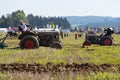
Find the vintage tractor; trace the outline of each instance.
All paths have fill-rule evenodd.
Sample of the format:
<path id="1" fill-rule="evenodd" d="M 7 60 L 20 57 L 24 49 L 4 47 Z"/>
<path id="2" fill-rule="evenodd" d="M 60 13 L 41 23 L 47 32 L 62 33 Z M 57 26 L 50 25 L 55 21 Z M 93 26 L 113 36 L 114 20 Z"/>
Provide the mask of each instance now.
<path id="1" fill-rule="evenodd" d="M 94 34 L 90 34 L 86 33 L 85 42 L 83 43 L 83 47 L 86 46 L 90 46 L 92 44 L 99 44 L 105 46 L 103 45 L 107 46 L 111 46 L 113 43 L 113 38 L 111 36 L 114 32 L 112 28 L 108 28 L 104 30 L 104 34 L 98 35 Z"/>
<path id="2" fill-rule="evenodd" d="M 20 33 L 18 38 L 20 41 L 20 43 L 19 44 L 21 49 L 34 49 L 39 47 L 40 46 L 44 46 L 58 49 L 62 49 L 62 47 L 59 37 L 60 34 L 59 31 L 53 30 L 48 30 L 40 31 L 36 31 L 31 28 L 31 26 L 27 25 L 26 26 L 30 29 L 26 31 L 23 31 L 21 27 L 19 26 L 18 30 L 17 30 L 19 34 L 20 31 L 21 35 Z M 14 31 L 11 31 L 11 30 L 7 32 L 6 36 L 0 39 L 0 48 L 3 48 L 8 46 L 4 43 L 7 38 L 8 37 L 15 34 L 15 33 L 18 34 L 15 32 L 14 34 Z"/>
<path id="3" fill-rule="evenodd" d="M 41 32 L 37 31 L 24 31 L 26 32 L 22 32 L 18 38 L 20 41 L 20 43 L 19 44 L 21 49 L 34 49 L 39 47 L 40 46 L 44 46 L 58 49 L 62 49 L 62 47 L 61 43 L 59 39 L 59 32 L 55 31 L 45 31 Z"/>

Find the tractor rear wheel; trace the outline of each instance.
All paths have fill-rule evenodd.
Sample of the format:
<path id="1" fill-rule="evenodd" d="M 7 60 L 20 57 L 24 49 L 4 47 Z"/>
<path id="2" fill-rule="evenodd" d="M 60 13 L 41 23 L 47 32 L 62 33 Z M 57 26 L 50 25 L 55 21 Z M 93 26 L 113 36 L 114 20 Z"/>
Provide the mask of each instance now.
<path id="1" fill-rule="evenodd" d="M 29 35 L 30 36 L 26 36 L 21 39 L 20 44 L 20 48 L 23 49 L 34 49 L 39 47 L 39 42 L 35 36 Z"/>
<path id="2" fill-rule="evenodd" d="M 100 45 L 109 46 L 111 46 L 113 43 L 112 38 L 108 36 L 104 37 L 100 40 Z"/>

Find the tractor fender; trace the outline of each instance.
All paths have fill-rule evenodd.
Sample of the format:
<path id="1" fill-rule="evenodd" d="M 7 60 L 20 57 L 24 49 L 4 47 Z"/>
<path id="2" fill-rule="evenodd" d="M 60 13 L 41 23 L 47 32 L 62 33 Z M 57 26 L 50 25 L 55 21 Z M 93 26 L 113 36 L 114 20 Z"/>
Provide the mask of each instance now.
<path id="1" fill-rule="evenodd" d="M 32 32 L 24 32 L 20 35 L 19 35 L 18 39 L 20 40 L 26 36 L 30 36 L 29 35 L 37 37 L 38 35 Z"/>

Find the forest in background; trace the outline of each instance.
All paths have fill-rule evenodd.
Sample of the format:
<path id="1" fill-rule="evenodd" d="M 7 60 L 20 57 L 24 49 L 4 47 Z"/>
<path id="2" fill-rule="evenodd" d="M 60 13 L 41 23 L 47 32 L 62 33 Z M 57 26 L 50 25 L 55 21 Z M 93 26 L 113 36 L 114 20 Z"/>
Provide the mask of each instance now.
<path id="1" fill-rule="evenodd" d="M 45 28 L 48 26 L 46 25 L 50 25 L 53 26 L 58 25 L 58 27 L 61 27 L 63 29 L 70 29 L 71 27 L 70 23 L 68 21 L 64 16 L 64 18 L 62 17 L 51 17 L 37 16 L 32 15 L 34 14 L 29 14 L 26 16 L 24 12 L 25 11 L 18 10 L 17 11 L 10 13 L 12 14 L 3 15 L 1 16 L 0 21 L 0 28 L 8 28 L 9 26 L 13 27 L 17 27 L 19 25 L 19 21 L 22 20 L 27 24 L 29 24 L 35 27 L 41 28 Z"/>

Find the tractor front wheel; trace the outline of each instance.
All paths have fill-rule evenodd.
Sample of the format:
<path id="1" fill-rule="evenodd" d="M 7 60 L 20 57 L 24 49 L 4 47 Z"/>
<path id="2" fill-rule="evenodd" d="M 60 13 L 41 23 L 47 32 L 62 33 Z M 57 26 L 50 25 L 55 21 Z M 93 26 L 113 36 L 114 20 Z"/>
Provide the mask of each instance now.
<path id="1" fill-rule="evenodd" d="M 62 47 L 61 43 L 57 42 L 55 42 L 49 47 L 57 49 L 62 49 Z"/>

